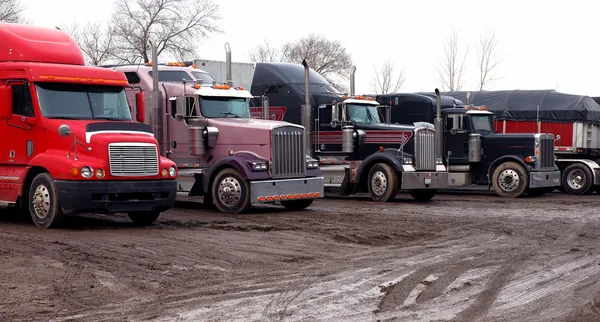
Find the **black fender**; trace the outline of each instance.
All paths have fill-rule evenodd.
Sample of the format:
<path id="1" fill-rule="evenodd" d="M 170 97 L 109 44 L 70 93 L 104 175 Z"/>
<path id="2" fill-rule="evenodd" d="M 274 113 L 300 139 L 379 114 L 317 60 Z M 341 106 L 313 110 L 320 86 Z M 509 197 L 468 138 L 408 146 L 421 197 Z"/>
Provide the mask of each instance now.
<path id="1" fill-rule="evenodd" d="M 211 182 L 215 175 L 224 168 L 231 167 L 237 170 L 248 181 L 271 179 L 269 171 L 253 171 L 251 167 L 252 162 L 268 162 L 267 160 L 260 158 L 255 155 L 248 153 L 236 153 L 236 154 L 222 158 L 215 162 L 203 176 L 202 187 L 204 192 L 209 191 Z"/>
<path id="2" fill-rule="evenodd" d="M 402 172 L 403 168 L 402 160 L 398 158 L 398 149 L 389 148 L 372 154 L 369 156 L 362 162 L 357 170 L 357 178 L 359 178 L 359 182 L 363 182 L 364 178 L 363 177 L 367 175 L 369 168 L 374 164 L 380 162 L 384 162 L 392 166 L 397 173 Z M 403 153 L 403 157 L 412 157 L 412 155 L 408 153 Z"/>
<path id="3" fill-rule="evenodd" d="M 491 177 L 492 174 L 496 167 L 502 163 L 507 162 L 513 161 L 521 165 L 525 168 L 526 172 L 528 173 L 532 171 L 532 167 L 530 165 L 526 164 L 522 157 L 515 155 L 504 155 L 500 157 L 499 157 L 492 162 L 488 168 L 487 172 L 488 180 L 488 187 L 491 187 L 492 182 Z"/>

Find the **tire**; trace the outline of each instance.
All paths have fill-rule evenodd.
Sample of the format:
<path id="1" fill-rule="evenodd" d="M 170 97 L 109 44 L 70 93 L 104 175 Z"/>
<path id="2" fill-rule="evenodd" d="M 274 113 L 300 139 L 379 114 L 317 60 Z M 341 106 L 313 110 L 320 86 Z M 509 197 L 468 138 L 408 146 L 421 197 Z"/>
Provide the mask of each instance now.
<path id="1" fill-rule="evenodd" d="M 299 210 L 303 210 L 309 207 L 314 201 L 314 199 L 302 199 L 300 200 L 288 200 L 280 201 L 283 206 L 287 209 L 290 210 L 294 210 L 298 211 Z"/>
<path id="2" fill-rule="evenodd" d="M 39 173 L 33 180 L 29 189 L 28 206 L 30 215 L 35 225 L 41 228 L 55 228 L 60 226 L 65 221 L 65 216 L 60 206 L 58 198 L 58 193 L 52 177 L 49 173 Z"/>
<path id="3" fill-rule="evenodd" d="M 547 188 L 532 188 L 527 191 L 527 194 L 530 196 L 542 196 L 548 193 L 550 193 L 556 189 L 555 187 L 551 187 Z"/>
<path id="4" fill-rule="evenodd" d="M 369 170 L 367 186 L 372 199 L 379 202 L 385 202 L 393 200 L 398 191 L 398 177 L 396 172 L 392 168 L 392 167 L 385 163 L 377 163 Z"/>
<path id="5" fill-rule="evenodd" d="M 409 190 L 409 193 L 416 201 L 423 202 L 431 200 L 435 195 L 438 191 L 433 189 L 431 190 Z"/>
<path id="6" fill-rule="evenodd" d="M 251 207 L 250 196 L 250 188 L 248 183 L 241 175 L 238 171 L 232 168 L 227 168 L 220 171 L 215 177 L 212 184 L 212 201 L 218 210 L 223 213 L 228 213 L 237 214 L 246 212 Z"/>
<path id="7" fill-rule="evenodd" d="M 492 176 L 492 182 L 495 192 L 502 197 L 515 198 L 520 196 L 524 193 L 528 186 L 528 175 L 523 166 L 515 162 L 504 162 L 495 169 Z"/>
<path id="8" fill-rule="evenodd" d="M 160 215 L 160 211 L 148 211 L 146 212 L 134 212 L 128 213 L 128 216 L 133 223 L 137 226 L 146 226 L 151 225 L 157 220 Z"/>
<path id="9" fill-rule="evenodd" d="M 586 194 L 590 192 L 593 186 L 593 175 L 591 171 L 588 167 L 583 164 L 579 163 L 574 163 L 565 168 L 562 172 L 561 181 L 562 186 L 566 193 L 574 195 L 581 195 Z"/>

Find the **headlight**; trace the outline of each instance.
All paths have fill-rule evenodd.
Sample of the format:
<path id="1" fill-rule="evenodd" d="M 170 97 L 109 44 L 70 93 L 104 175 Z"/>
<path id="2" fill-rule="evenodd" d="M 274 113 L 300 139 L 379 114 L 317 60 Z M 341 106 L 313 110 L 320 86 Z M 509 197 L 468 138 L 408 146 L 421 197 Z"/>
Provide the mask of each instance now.
<path id="1" fill-rule="evenodd" d="M 175 177 L 176 175 L 176 169 L 173 165 L 172 168 L 171 166 L 169 170 L 169 174 L 171 177 Z"/>
<path id="2" fill-rule="evenodd" d="M 307 168 L 310 169 L 314 169 L 319 167 L 319 162 L 316 160 L 307 160 Z"/>
<path id="3" fill-rule="evenodd" d="M 252 162 L 252 169 L 255 171 L 262 171 L 267 170 L 267 163 L 265 162 Z"/>
<path id="4" fill-rule="evenodd" d="M 88 166 L 83 166 L 85 167 L 82 167 L 80 172 L 82 177 L 87 178 L 85 179 L 92 177 L 92 176 L 94 173 L 92 168 Z"/>
<path id="5" fill-rule="evenodd" d="M 96 169 L 95 173 L 97 178 L 101 179 L 101 178 L 105 177 L 103 176 L 105 175 L 103 170 L 101 169 Z"/>
<path id="6" fill-rule="evenodd" d="M 403 164 L 407 164 L 408 165 L 413 163 L 413 161 L 412 157 L 404 157 L 403 160 Z"/>

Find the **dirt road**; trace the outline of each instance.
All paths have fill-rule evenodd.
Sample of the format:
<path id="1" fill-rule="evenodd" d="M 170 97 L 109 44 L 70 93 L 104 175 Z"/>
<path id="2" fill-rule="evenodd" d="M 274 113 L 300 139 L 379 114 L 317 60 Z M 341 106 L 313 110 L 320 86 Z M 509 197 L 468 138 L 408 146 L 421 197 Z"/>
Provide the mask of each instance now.
<path id="1" fill-rule="evenodd" d="M 437 195 L 432 203 L 420 204 L 401 194 L 395 202 L 384 204 L 374 203 L 366 199 L 331 199 L 319 201 L 307 212 L 284 212 L 278 207 L 257 208 L 252 214 L 228 216 L 205 210 L 198 204 L 185 204 L 164 214 L 153 227 L 133 228 L 125 217 L 88 216 L 72 220 L 66 229 L 41 231 L 28 220 L 6 215 L 0 217 L 0 320 L 107 321 L 117 320 L 198 321 L 441 321 L 546 321 L 551 320 L 600 321 L 600 198 L 596 195 L 577 197 L 557 193 L 538 198 L 503 199 L 489 194 L 470 196 L 466 194 Z"/>

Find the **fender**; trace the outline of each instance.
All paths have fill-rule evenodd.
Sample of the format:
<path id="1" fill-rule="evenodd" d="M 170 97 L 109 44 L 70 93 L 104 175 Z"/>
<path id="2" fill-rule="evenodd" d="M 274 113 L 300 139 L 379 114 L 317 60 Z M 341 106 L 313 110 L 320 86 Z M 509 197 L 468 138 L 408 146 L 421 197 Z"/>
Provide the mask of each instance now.
<path id="1" fill-rule="evenodd" d="M 370 168 L 371 165 L 377 162 L 385 162 L 389 164 L 393 167 L 396 172 L 402 172 L 404 169 L 403 165 L 401 161 L 397 156 L 397 149 L 391 148 L 387 148 L 382 152 L 378 152 L 374 153 L 369 156 L 361 163 L 357 172 L 357 178 L 362 181 L 363 171 L 366 169 Z M 404 153 L 404 156 L 411 157 L 413 156 L 408 153 Z"/>
<path id="2" fill-rule="evenodd" d="M 492 162 L 488 168 L 487 173 L 489 186 L 491 186 L 491 182 L 490 178 L 492 174 L 494 169 L 500 164 L 509 161 L 514 161 L 519 164 L 523 166 L 528 173 L 532 171 L 532 170 L 531 166 L 527 165 L 523 160 L 521 157 L 514 155 L 506 155 L 499 157 Z"/>
<path id="3" fill-rule="evenodd" d="M 596 161 L 588 159 L 557 159 L 557 163 L 581 163 L 585 165 L 590 168 L 591 171 L 593 176 L 593 183 L 599 182 L 598 181 L 598 177 L 597 172 L 600 171 L 600 166 Z"/>
<path id="4" fill-rule="evenodd" d="M 221 158 L 212 165 L 207 173 L 203 182 L 203 191 L 209 191 L 209 186 L 210 180 L 218 169 L 222 168 L 224 166 L 230 166 L 236 169 L 246 180 L 265 180 L 271 178 L 269 171 L 252 171 L 249 163 L 254 162 L 252 161 L 268 162 L 267 160 L 259 158 L 252 154 L 240 152 L 233 155 Z"/>
<path id="5" fill-rule="evenodd" d="M 103 163 L 94 158 L 88 158 L 86 155 L 85 161 L 80 160 L 76 161 L 72 158 L 66 158 L 66 152 L 60 150 L 60 153 L 44 153 L 36 155 L 29 163 L 29 167 L 39 166 L 47 169 L 55 180 L 73 180 L 69 176 L 69 170 L 74 163 L 83 164 L 87 164 L 91 166 L 96 166 Z"/>

